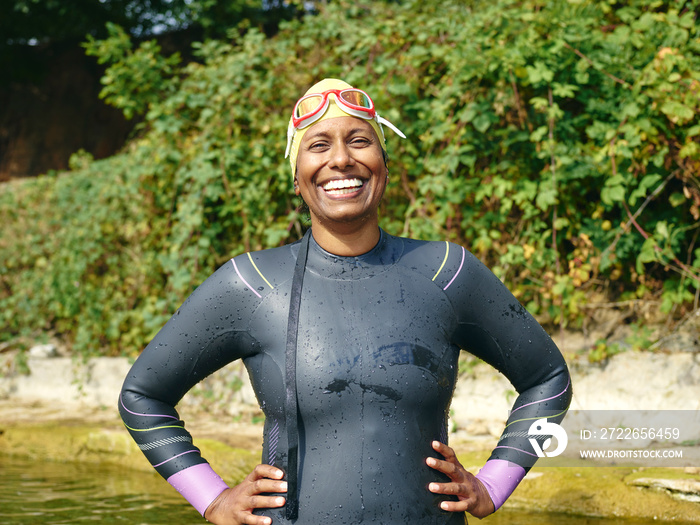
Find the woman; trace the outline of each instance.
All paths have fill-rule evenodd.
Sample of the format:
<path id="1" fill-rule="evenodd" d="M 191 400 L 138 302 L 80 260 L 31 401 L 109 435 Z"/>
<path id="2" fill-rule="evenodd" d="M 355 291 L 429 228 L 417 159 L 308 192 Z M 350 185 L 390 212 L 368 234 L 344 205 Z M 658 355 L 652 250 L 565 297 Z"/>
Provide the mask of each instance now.
<path id="1" fill-rule="evenodd" d="M 339 80 L 327 79 L 313 86 L 295 107 L 287 137 L 295 191 L 308 204 L 312 226 L 300 243 L 240 256 L 222 266 L 192 294 L 143 352 L 128 375 L 120 397 L 120 410 L 125 424 L 154 467 L 210 521 L 217 524 L 324 523 L 430 524 L 465 523 L 465 511 L 480 518 L 499 509 L 537 458 L 526 432 L 534 420 L 552 415 L 560 422 L 572 395 L 566 363 L 550 338 L 493 274 L 462 247 L 444 242 L 426 242 L 390 236 L 378 227 L 378 208 L 388 180 L 382 123 L 401 133 L 377 114 L 369 96 Z M 229 488 L 200 455 L 173 406 L 201 379 L 237 358 L 243 359 L 265 416 L 263 462 L 239 485 Z M 466 471 L 447 444 L 447 414 L 455 384 L 459 349 L 467 350 L 504 372 L 520 394 L 497 447 L 476 477 Z"/>

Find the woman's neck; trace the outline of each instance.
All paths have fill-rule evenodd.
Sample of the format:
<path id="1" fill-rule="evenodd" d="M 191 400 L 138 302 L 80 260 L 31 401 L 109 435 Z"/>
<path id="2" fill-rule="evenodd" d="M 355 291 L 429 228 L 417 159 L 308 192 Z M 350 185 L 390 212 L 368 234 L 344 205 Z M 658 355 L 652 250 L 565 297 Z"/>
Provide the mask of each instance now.
<path id="1" fill-rule="evenodd" d="M 380 232 L 377 219 L 364 223 L 359 227 L 352 225 L 345 224 L 337 225 L 329 225 L 312 219 L 312 231 L 314 239 L 318 244 L 322 248 L 328 252 L 340 256 L 358 256 L 366 253 L 372 250 L 378 244 L 380 237 Z"/>

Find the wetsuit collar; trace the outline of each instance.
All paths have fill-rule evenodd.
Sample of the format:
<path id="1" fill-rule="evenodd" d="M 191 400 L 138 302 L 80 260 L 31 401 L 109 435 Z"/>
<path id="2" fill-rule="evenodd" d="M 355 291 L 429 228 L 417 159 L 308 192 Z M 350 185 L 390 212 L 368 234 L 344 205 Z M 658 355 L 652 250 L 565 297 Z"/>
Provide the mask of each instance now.
<path id="1" fill-rule="evenodd" d="M 358 256 L 339 256 L 326 251 L 314 240 L 312 235 L 310 240 L 307 267 L 307 271 L 319 276 L 339 280 L 353 280 L 369 278 L 389 270 L 397 263 L 403 253 L 403 245 L 399 239 L 388 234 L 380 228 L 380 236 L 379 240 L 373 249 L 366 253 Z"/>

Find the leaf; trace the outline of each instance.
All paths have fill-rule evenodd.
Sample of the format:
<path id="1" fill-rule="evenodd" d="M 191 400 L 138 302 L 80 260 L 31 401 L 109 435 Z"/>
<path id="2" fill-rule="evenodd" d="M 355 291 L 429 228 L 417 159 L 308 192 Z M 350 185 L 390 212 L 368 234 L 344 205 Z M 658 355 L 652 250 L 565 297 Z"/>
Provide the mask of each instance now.
<path id="1" fill-rule="evenodd" d="M 696 141 L 690 141 L 682 146 L 678 153 L 679 158 L 683 159 L 690 158 L 696 158 L 700 156 L 700 147 Z"/>
<path id="2" fill-rule="evenodd" d="M 669 202 L 671 206 L 675 208 L 682 205 L 686 203 L 686 197 L 682 194 L 684 193 L 674 192 L 669 197 Z"/>
<path id="3" fill-rule="evenodd" d="M 623 202 L 625 197 L 625 191 L 623 186 L 615 185 L 617 186 L 608 186 L 604 187 L 601 191 L 601 198 L 602 202 L 608 205 L 611 205 L 617 202 Z"/>
<path id="4" fill-rule="evenodd" d="M 530 83 L 536 85 L 542 83 L 548 83 L 552 81 L 554 77 L 554 73 L 548 68 L 544 62 L 540 61 L 536 61 L 534 66 L 526 66 L 527 73 Z"/>
<path id="5" fill-rule="evenodd" d="M 490 127 L 491 123 L 489 116 L 483 113 L 477 116 L 473 121 L 473 125 L 479 132 L 483 133 Z"/>
<path id="6" fill-rule="evenodd" d="M 552 82 L 552 92 L 554 96 L 562 98 L 574 98 L 579 88 L 575 85 L 567 84 L 561 84 L 557 82 Z"/>
<path id="7" fill-rule="evenodd" d="M 536 200 L 536 205 L 540 210 L 544 211 L 557 203 L 557 193 L 555 189 L 551 188 L 540 189 L 537 195 Z"/>
<path id="8" fill-rule="evenodd" d="M 548 131 L 548 126 L 541 126 L 531 133 L 529 138 L 531 142 L 539 142 L 547 135 Z"/>
<path id="9" fill-rule="evenodd" d="M 684 104 L 674 100 L 667 100 L 662 104 L 661 109 L 662 112 L 673 121 L 685 122 L 691 120 L 694 116 L 693 110 Z"/>

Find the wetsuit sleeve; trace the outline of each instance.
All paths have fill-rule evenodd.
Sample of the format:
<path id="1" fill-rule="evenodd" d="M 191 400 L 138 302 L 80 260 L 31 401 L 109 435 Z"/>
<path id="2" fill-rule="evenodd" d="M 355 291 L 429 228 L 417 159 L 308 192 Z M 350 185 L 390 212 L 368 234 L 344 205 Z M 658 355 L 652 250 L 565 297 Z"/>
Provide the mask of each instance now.
<path id="1" fill-rule="evenodd" d="M 227 486 L 212 470 L 197 448 L 175 409 L 178 402 L 195 384 L 232 361 L 255 353 L 257 345 L 246 332 L 247 319 L 238 312 L 254 311 L 255 296 L 238 279 L 230 260 L 201 285 L 184 303 L 139 356 L 125 379 L 119 399 L 120 414 L 129 432 L 154 468 L 177 489 L 203 514 L 207 507 Z"/>
<path id="2" fill-rule="evenodd" d="M 519 394 L 514 403 L 503 433 L 487 464 L 477 476 L 484 484 L 491 495 L 496 508 L 500 507 L 538 458 L 530 442 L 530 427 L 537 419 L 546 418 L 550 422 L 560 423 L 569 407 L 572 394 L 570 376 L 564 358 L 547 333 L 517 300 L 500 280 L 473 255 L 461 247 L 452 245 L 453 257 L 445 273 L 452 278 L 445 290 L 457 314 L 458 323 L 453 339 L 457 345 L 493 366 L 506 376 Z M 540 449 L 547 436 L 538 436 Z"/>

